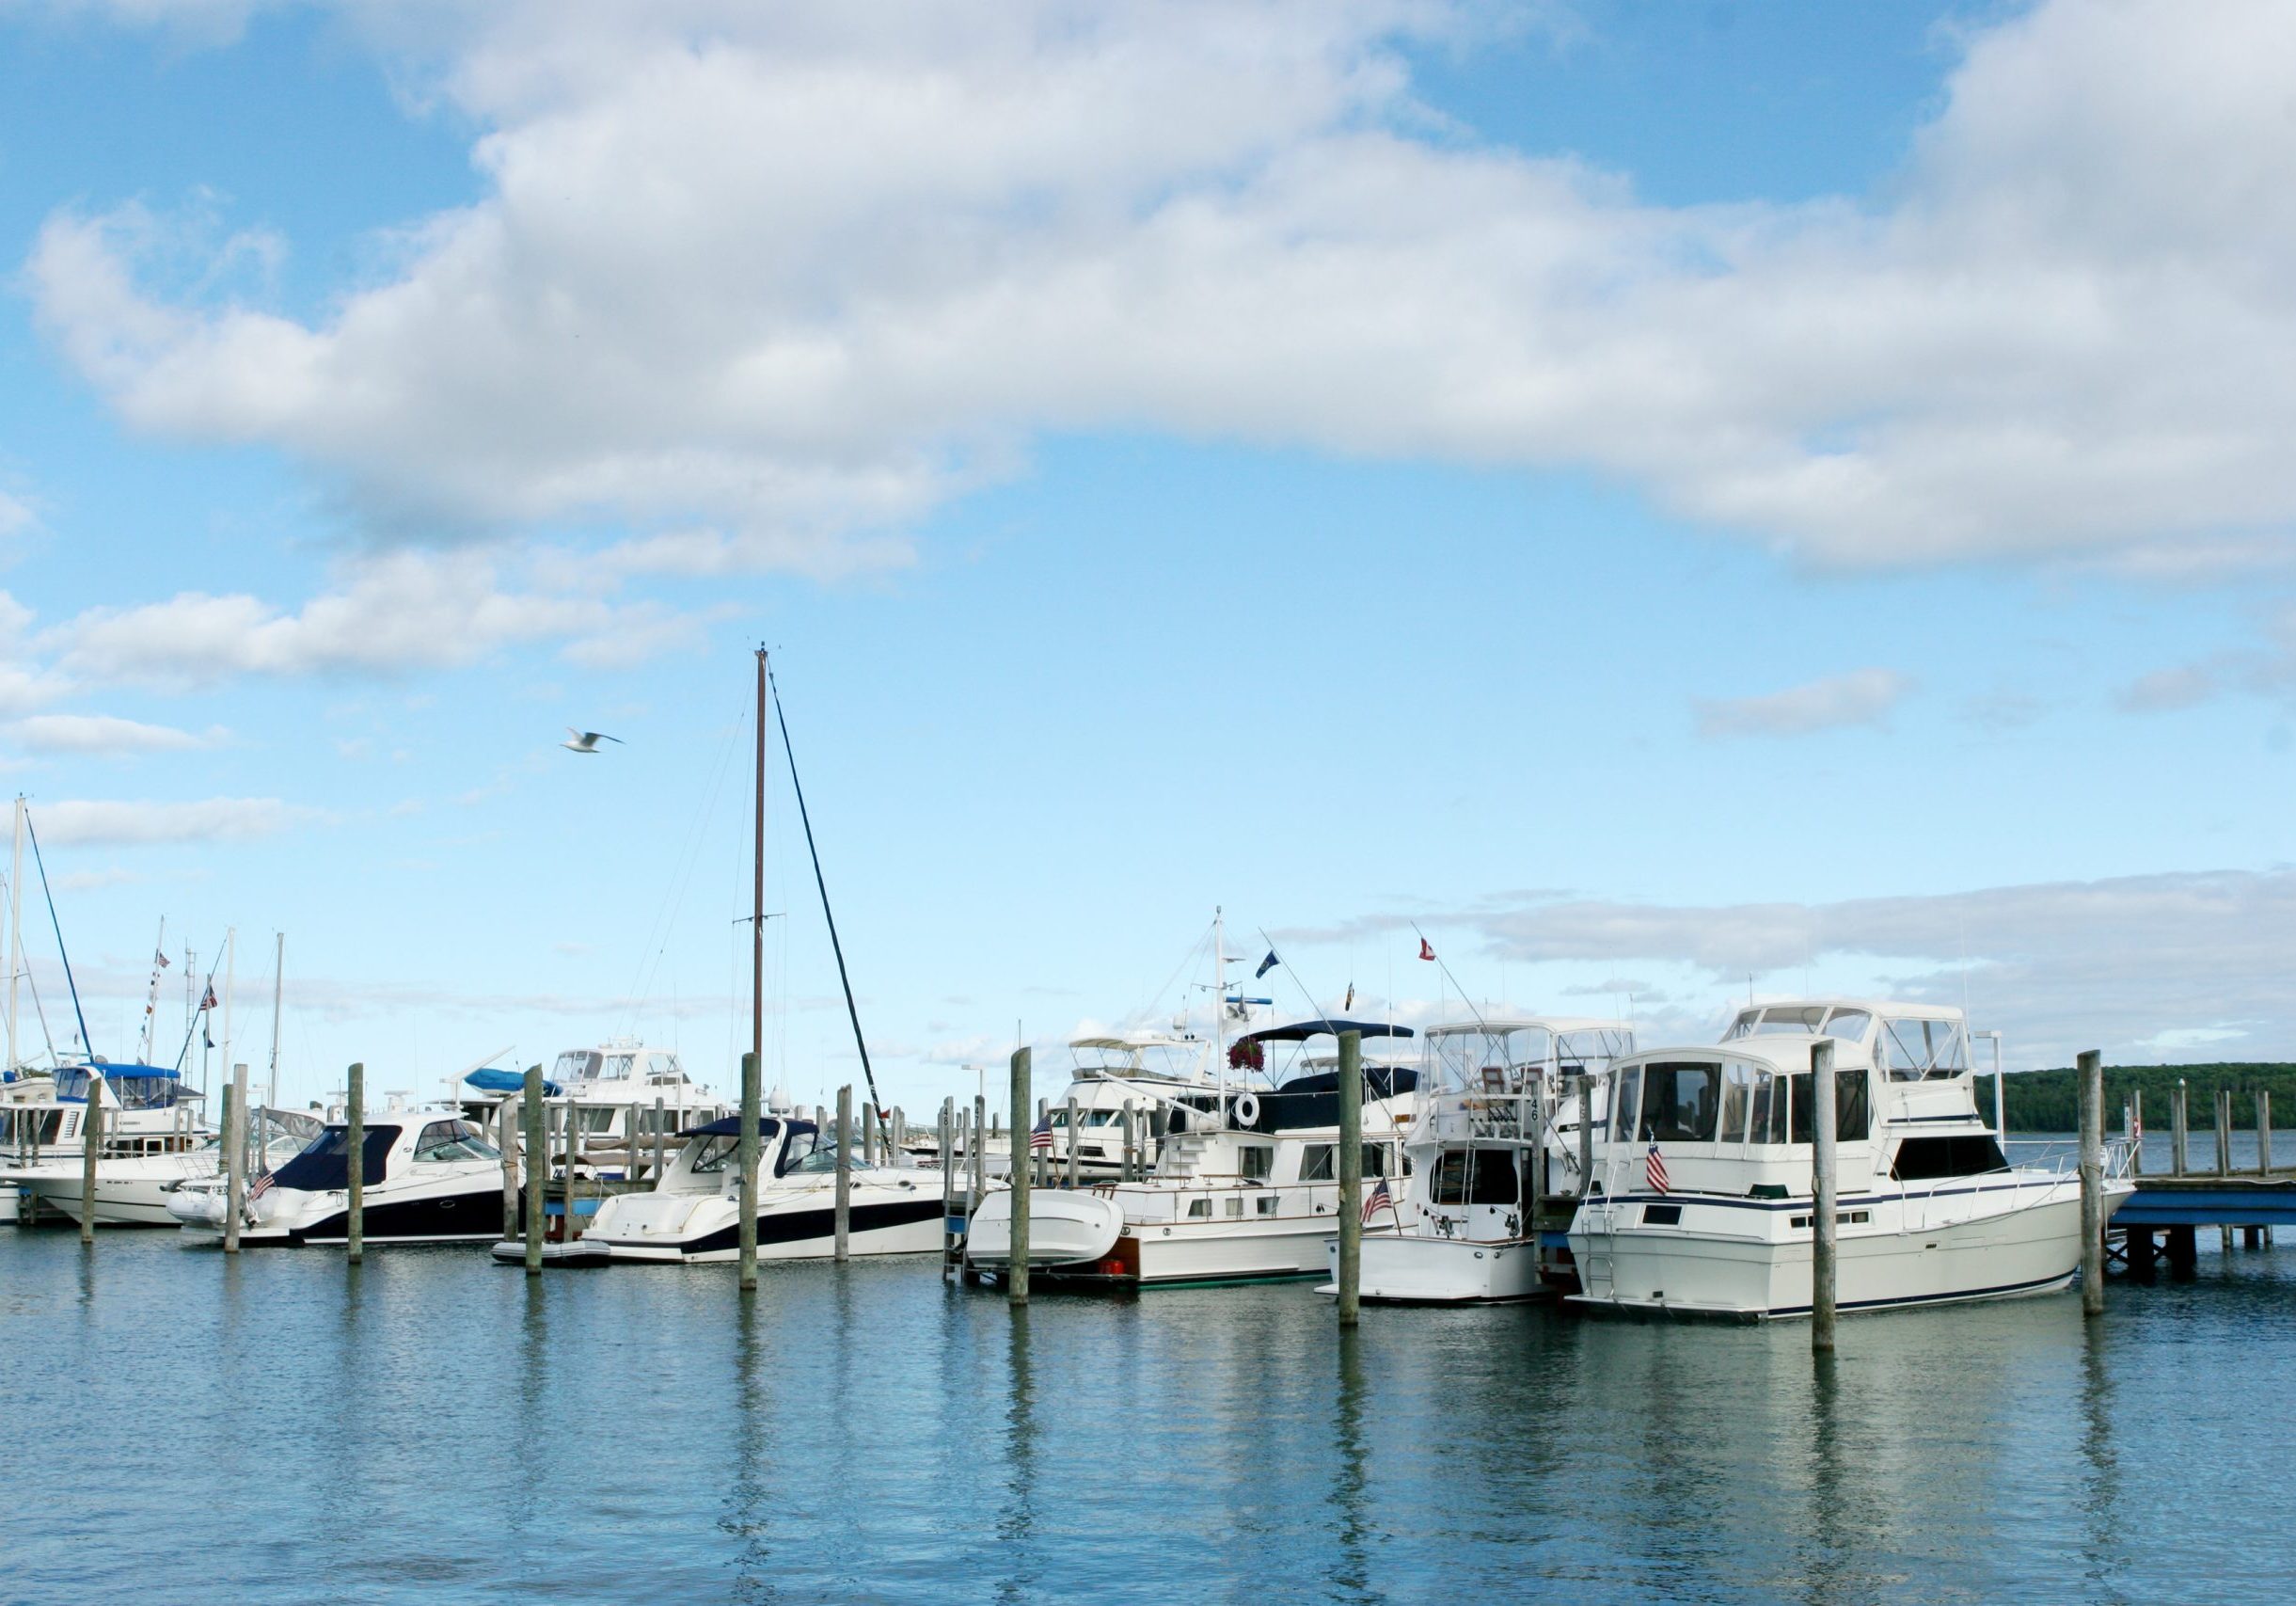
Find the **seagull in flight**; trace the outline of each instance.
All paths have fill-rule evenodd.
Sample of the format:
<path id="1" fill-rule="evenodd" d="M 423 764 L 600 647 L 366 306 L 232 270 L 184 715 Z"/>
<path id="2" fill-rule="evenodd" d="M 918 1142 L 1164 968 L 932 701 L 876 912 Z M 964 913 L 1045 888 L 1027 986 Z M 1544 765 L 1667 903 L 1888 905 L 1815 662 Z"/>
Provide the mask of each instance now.
<path id="1" fill-rule="evenodd" d="M 597 743 L 602 740 L 621 743 L 621 739 L 602 733 L 584 731 L 572 727 L 566 727 L 572 739 L 562 742 L 562 747 L 578 754 L 594 755 L 599 752 Z"/>

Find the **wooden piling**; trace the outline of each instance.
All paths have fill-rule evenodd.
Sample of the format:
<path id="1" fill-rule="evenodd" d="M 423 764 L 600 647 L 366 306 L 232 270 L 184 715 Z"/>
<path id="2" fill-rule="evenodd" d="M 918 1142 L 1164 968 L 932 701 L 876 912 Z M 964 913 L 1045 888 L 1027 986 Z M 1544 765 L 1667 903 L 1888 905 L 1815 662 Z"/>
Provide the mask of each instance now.
<path id="1" fill-rule="evenodd" d="M 102 1104 L 103 1075 L 91 1067 L 86 1086 L 86 1101 L 81 1126 L 83 1153 L 81 1203 L 79 1234 L 82 1245 L 92 1246 L 94 1239 L 94 1213 L 98 1163 L 101 1157 L 103 1122 Z"/>
<path id="2" fill-rule="evenodd" d="M 2258 1175 L 2269 1175 L 2272 1169 L 2272 1130 L 2271 1099 L 2269 1090 L 2259 1089 L 2255 1093 L 2255 1103 Z"/>
<path id="3" fill-rule="evenodd" d="M 874 1164 L 874 1109 L 865 1103 L 859 1111 L 859 1140 L 863 1164 Z M 847 1102 L 841 1098 L 840 1108 L 842 1114 L 847 1107 Z"/>
<path id="4" fill-rule="evenodd" d="M 1078 1101 L 1071 1095 L 1067 1101 L 1069 1155 L 1067 1172 L 1067 1186 L 1073 1191 L 1080 1183 L 1081 1152 Z"/>
<path id="5" fill-rule="evenodd" d="M 2221 1177 L 2231 1175 L 2231 1089 L 2219 1088 L 2215 1092 L 2212 1110 L 2217 1158 L 2216 1174 Z"/>
<path id="6" fill-rule="evenodd" d="M 968 1156 L 970 1160 L 971 1190 L 968 1201 L 968 1216 L 985 1189 L 986 1163 L 984 1134 L 988 1122 L 985 1095 L 976 1095 L 972 1119 L 968 1132 Z"/>
<path id="7" fill-rule="evenodd" d="M 2142 1088 L 2132 1088 L 2130 1094 L 2130 1130 L 2131 1134 L 2130 1159 L 2131 1176 L 2143 1175 L 2143 1137 L 2145 1130 Z"/>
<path id="8" fill-rule="evenodd" d="M 2189 1167 L 2188 1085 L 2181 1077 L 2172 1094 L 2172 1176 L 2182 1177 L 2188 1174 Z"/>
<path id="9" fill-rule="evenodd" d="M 515 1240 L 518 1234 L 520 1176 L 515 1114 L 522 1105 L 521 1094 L 510 1094 L 499 1102 L 497 1108 L 497 1140 L 501 1161 L 502 1182 L 502 1239 L 506 1243 Z"/>
<path id="10" fill-rule="evenodd" d="M 245 1202 L 248 1068 L 243 1061 L 234 1065 L 227 1107 L 226 1129 L 223 1139 L 226 1148 L 227 1210 L 224 1227 L 223 1249 L 226 1253 L 239 1253 L 242 1219 Z"/>
<path id="11" fill-rule="evenodd" d="M 1342 1328 L 1353 1328 L 1358 1324 L 1362 1217 L 1361 1033 L 1354 1030 L 1339 1033 L 1337 1084 L 1338 1110 L 1338 1264 L 1336 1284 L 1338 1323 Z"/>
<path id="12" fill-rule="evenodd" d="M 1593 1140 L 1596 1117 L 1593 1107 L 1596 1079 L 1583 1073 L 1573 1078 L 1578 1096 L 1578 1152 L 1579 1157 L 1578 1192 L 1582 1200 L 1591 1194 Z"/>
<path id="13" fill-rule="evenodd" d="M 1120 1169 L 1120 1180 L 1128 1183 L 1137 1179 L 1136 1166 L 1137 1155 L 1136 1110 L 1132 1103 L 1127 1103 L 1122 1109 L 1122 1157 Z"/>
<path id="14" fill-rule="evenodd" d="M 654 1152 L 651 1167 L 651 1178 L 657 1188 L 666 1169 L 666 1153 L 668 1131 L 665 1101 L 658 1094 L 654 1101 L 652 1134 Z"/>
<path id="15" fill-rule="evenodd" d="M 2083 1050 L 2077 1058 L 2080 1133 L 2080 1171 L 2082 1232 L 2081 1275 L 2083 1316 L 2102 1316 L 2104 1304 L 2103 1104 L 2101 1053 Z"/>
<path id="16" fill-rule="evenodd" d="M 1813 1045 L 1811 1086 L 1813 1146 L 1813 1259 L 1812 1347 L 1814 1354 L 1830 1354 L 1835 1348 L 1837 1311 L 1837 1080 L 1831 1041 L 1821 1039 Z"/>
<path id="17" fill-rule="evenodd" d="M 738 1148 L 739 1191 L 737 1234 L 738 1287 L 741 1292 L 753 1291 L 757 1285 L 757 1223 L 759 1158 L 760 1150 L 758 1127 L 761 1118 L 761 1069 L 757 1054 L 750 1051 L 742 1056 Z"/>
<path id="18" fill-rule="evenodd" d="M 355 1062 L 349 1067 L 346 1117 L 346 1260 L 351 1264 L 363 1261 L 364 1157 L 364 1062 Z"/>
<path id="19" fill-rule="evenodd" d="M 548 1169 L 546 1129 L 546 1125 L 542 1068 L 536 1063 L 526 1071 L 521 1111 L 525 1127 L 523 1149 L 523 1187 L 524 1269 L 529 1277 L 541 1275 L 544 1227 L 545 1185 Z"/>
<path id="20" fill-rule="evenodd" d="M 564 1119 L 562 1203 L 562 1243 L 570 1247 L 578 1237 L 577 1209 L 578 1172 L 582 1156 L 580 1121 L 578 1107 L 570 1093 L 564 1106 Z"/>
<path id="21" fill-rule="evenodd" d="M 1032 1050 L 1023 1046 L 1013 1053 L 1010 1062 L 1010 1107 L 1014 1116 L 1012 1144 L 1015 1161 L 1011 1166 L 1011 1211 L 1007 1284 L 1009 1304 L 1014 1307 L 1026 1306 L 1029 1296 L 1029 1230 L 1030 1181 L 1019 1127 L 1023 1113 L 1030 1107 L 1032 1071 Z"/>
<path id="22" fill-rule="evenodd" d="M 938 1153 L 942 1185 L 942 1275 L 945 1281 L 950 1270 L 951 1253 L 956 1240 L 948 1226 L 953 1211 L 955 1195 L 956 1131 L 955 1102 L 953 1096 L 944 1097 L 938 1121 Z"/>
<path id="23" fill-rule="evenodd" d="M 838 1090 L 836 1122 L 836 1166 L 834 1177 L 833 1259 L 842 1264 L 849 1259 L 850 1199 L 853 1158 L 850 1140 L 853 1128 L 851 1086 L 847 1085 Z M 863 1125 L 865 1131 L 868 1116 L 864 1105 Z"/>
<path id="24" fill-rule="evenodd" d="M 629 1106 L 627 1114 L 624 1176 L 628 1191 L 636 1191 L 641 1168 L 642 1149 L 641 1135 L 642 1127 L 641 1105 L 634 1100 Z"/>

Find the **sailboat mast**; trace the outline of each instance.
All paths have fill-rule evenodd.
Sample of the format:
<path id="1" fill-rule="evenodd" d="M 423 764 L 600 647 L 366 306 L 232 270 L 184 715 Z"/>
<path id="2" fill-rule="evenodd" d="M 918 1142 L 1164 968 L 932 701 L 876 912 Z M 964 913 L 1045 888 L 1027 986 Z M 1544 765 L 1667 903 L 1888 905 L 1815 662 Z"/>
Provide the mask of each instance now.
<path id="1" fill-rule="evenodd" d="M 269 1073 L 266 1095 L 266 1108 L 277 1107 L 277 1081 L 283 982 L 284 932 L 276 933 L 274 1002 Z"/>
<path id="2" fill-rule="evenodd" d="M 1214 1017 L 1216 1067 L 1223 1125 L 1227 1104 L 1228 1064 L 1225 1040 L 1225 1026 L 1227 1006 L 1225 974 L 1224 907 L 1215 905 L 1214 940 L 1215 949 Z"/>
<path id="3" fill-rule="evenodd" d="M 767 727 L 768 672 L 767 652 L 762 646 L 757 651 L 757 703 L 755 723 L 755 794 L 753 848 L 752 969 L 752 1051 L 761 1079 L 764 1073 L 763 1046 L 763 1009 L 765 899 L 765 846 L 768 738 Z"/>
<path id="4" fill-rule="evenodd" d="M 7 1069 L 12 1073 L 18 1066 L 18 983 L 23 971 L 21 927 L 21 876 L 25 819 L 25 802 L 21 794 L 15 799 L 11 869 L 8 886 L 9 911 L 9 970 L 7 993 Z"/>

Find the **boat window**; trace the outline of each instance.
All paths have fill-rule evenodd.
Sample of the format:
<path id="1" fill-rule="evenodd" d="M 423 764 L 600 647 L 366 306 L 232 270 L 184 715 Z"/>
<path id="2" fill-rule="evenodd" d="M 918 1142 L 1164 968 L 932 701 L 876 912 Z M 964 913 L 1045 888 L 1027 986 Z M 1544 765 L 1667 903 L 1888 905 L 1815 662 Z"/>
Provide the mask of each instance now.
<path id="1" fill-rule="evenodd" d="M 807 1125 L 792 1127 L 787 1141 L 776 1161 L 775 1171 L 776 1176 L 789 1174 L 810 1157 L 821 1141 L 821 1136 L 817 1128 Z"/>
<path id="2" fill-rule="evenodd" d="M 1616 1141 L 1634 1141 L 1638 1123 L 1640 1071 L 1639 1067 L 1631 1067 L 1614 1075 L 1613 1123 L 1613 1137 Z"/>
<path id="3" fill-rule="evenodd" d="M 1891 1174 L 1900 1181 L 1929 1180 L 2005 1170 L 2008 1165 L 1991 1134 L 1975 1133 L 1906 1138 L 1900 1143 Z"/>
<path id="4" fill-rule="evenodd" d="M 1437 1204 L 1516 1204 L 1519 1201 L 1517 1170 L 1512 1150 L 1495 1148 L 1448 1148 L 1440 1154 L 1431 1194 Z"/>
<path id="5" fill-rule="evenodd" d="M 1231 1197 L 1226 1200 L 1226 1213 L 1228 1217 L 1233 1218 L 1240 1217 L 1243 1214 L 1243 1200 L 1239 1197 Z"/>
<path id="6" fill-rule="evenodd" d="M 1743 1062 L 1728 1061 L 1723 1069 L 1722 1111 L 1718 1139 L 1724 1142 L 1742 1142 L 1747 1140 L 1748 1122 L 1755 1073 L 1752 1067 Z"/>
<path id="7" fill-rule="evenodd" d="M 600 1079 L 626 1079 L 631 1075 L 635 1056 L 625 1053 L 606 1057 L 599 1073 Z"/>
<path id="8" fill-rule="evenodd" d="M 594 1051 L 569 1051 L 561 1054 L 556 1060 L 549 1079 L 562 1087 L 571 1082 L 594 1078 L 601 1056 Z"/>
<path id="9" fill-rule="evenodd" d="M 1265 1216 L 1273 1216 L 1275 1212 L 1280 1197 L 1273 1192 L 1259 1196 L 1257 1201 L 1259 1215 Z"/>
<path id="10" fill-rule="evenodd" d="M 1272 1173 L 1274 1150 L 1271 1144 L 1243 1144 L 1239 1147 L 1239 1174 L 1245 1179 L 1266 1180 Z"/>
<path id="11" fill-rule="evenodd" d="M 1773 1072 L 1764 1071 L 1759 1073 L 1752 1091 L 1748 1141 L 1760 1144 L 1784 1144 L 1788 1139 L 1786 1117 L 1787 1095 L 1784 1081 Z"/>
<path id="12" fill-rule="evenodd" d="M 1701 1061 L 1651 1064 L 1643 1067 L 1642 1133 L 1650 1141 L 1712 1141 L 1719 1111 L 1721 1065 Z"/>
<path id="13" fill-rule="evenodd" d="M 1956 1074 L 1968 1069 L 1966 1040 L 1959 1022 L 1944 1020 L 1884 1019 L 1877 1045 L 1881 1061 L 1893 1080 L 1907 1081 Z"/>
<path id="14" fill-rule="evenodd" d="M 837 1169 L 837 1146 L 833 1139 L 817 1139 L 815 1147 L 800 1159 L 790 1163 L 778 1174 L 832 1174 Z M 857 1175 L 875 1168 L 862 1158 L 857 1147 L 849 1161 L 849 1170 Z"/>
<path id="15" fill-rule="evenodd" d="M 313 1191 L 340 1191 L 348 1187 L 348 1130 L 342 1125 L 331 1125 L 293 1159 L 274 1172 L 273 1186 Z M 398 1125 L 369 1126 L 364 1135 L 361 1167 L 362 1184 L 378 1184 L 385 1179 L 387 1157 L 402 1130 Z"/>
<path id="16" fill-rule="evenodd" d="M 1090 1126 L 1108 1127 L 1121 1123 L 1121 1110 L 1102 1108 L 1085 1112 L 1084 1124 Z"/>
<path id="17" fill-rule="evenodd" d="M 1305 1182 L 1331 1181 L 1336 1179 L 1336 1146 L 1331 1144 L 1308 1144 L 1304 1149 L 1299 1180 Z"/>
<path id="18" fill-rule="evenodd" d="M 582 1106 L 579 1111 L 579 1128 L 585 1134 L 602 1134 L 610 1131 L 617 1117 L 617 1109 L 610 1106 Z"/>
<path id="19" fill-rule="evenodd" d="M 1639 1224 L 1646 1226 L 1668 1225 L 1680 1225 L 1682 1206 L 1678 1204 L 1648 1204 L 1643 1207 Z"/>
<path id="20" fill-rule="evenodd" d="M 1836 1142 L 1854 1142 L 1865 1140 L 1870 1135 L 1870 1109 L 1867 1074 L 1861 1071 L 1837 1073 L 1835 1079 L 1837 1112 Z M 1804 1072 L 1785 1078 L 1792 1086 L 1788 1141 L 1797 1144 L 1813 1143 L 1813 1105 L 1810 1075 Z"/>
<path id="21" fill-rule="evenodd" d="M 1862 1044 L 1874 1019 L 1868 1010 L 1837 1008 L 1827 1016 L 1822 1034 L 1849 1042 Z"/>
<path id="22" fill-rule="evenodd" d="M 499 1159 L 499 1153 L 482 1138 L 474 1128 L 460 1120 L 430 1122 L 420 1133 L 413 1156 L 416 1161 L 430 1163 L 477 1159 Z"/>
<path id="23" fill-rule="evenodd" d="M 1198 1199 L 1191 1201 L 1189 1208 L 1188 1215 L 1191 1219 L 1209 1219 L 1211 1214 L 1210 1199 Z"/>
<path id="24" fill-rule="evenodd" d="M 694 1174 L 715 1174 L 723 1172 L 737 1164 L 738 1136 L 735 1134 L 716 1134 L 698 1138 L 689 1168 Z"/>
<path id="25" fill-rule="evenodd" d="M 682 1073 L 678 1059 L 673 1054 L 657 1052 L 648 1054 L 646 1059 L 646 1073 L 649 1078 L 667 1078 L 673 1080 L 678 1079 Z"/>

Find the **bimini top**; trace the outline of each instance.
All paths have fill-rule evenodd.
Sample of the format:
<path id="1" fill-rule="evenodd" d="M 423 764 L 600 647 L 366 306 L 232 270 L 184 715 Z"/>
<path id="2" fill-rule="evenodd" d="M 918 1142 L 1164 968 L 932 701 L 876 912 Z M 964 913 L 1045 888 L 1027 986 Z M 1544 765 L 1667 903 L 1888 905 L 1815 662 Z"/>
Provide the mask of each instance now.
<path id="1" fill-rule="evenodd" d="M 678 1135 L 684 1137 L 719 1136 L 738 1136 L 742 1125 L 738 1114 L 720 1118 L 686 1130 Z M 757 1131 L 761 1137 L 773 1136 L 786 1124 L 793 1133 L 816 1130 L 813 1122 L 790 1121 L 779 1116 L 762 1115 L 757 1119 Z"/>
<path id="2" fill-rule="evenodd" d="M 1335 1035 L 1354 1031 L 1366 1038 L 1380 1037 L 1409 1038 L 1415 1035 L 1412 1028 L 1382 1023 L 1370 1023 L 1341 1019 L 1320 1019 L 1292 1025 L 1267 1028 L 1245 1034 L 1235 1041 L 1240 1042 L 1300 1042 L 1322 1034 Z"/>
<path id="3" fill-rule="evenodd" d="M 139 1064 L 98 1061 L 57 1068 L 53 1076 L 53 1097 L 59 1103 L 86 1103 L 91 1082 L 99 1075 L 111 1089 L 113 1099 L 126 1108 L 159 1108 L 199 1096 L 182 1089 L 180 1073 L 173 1069 Z"/>

